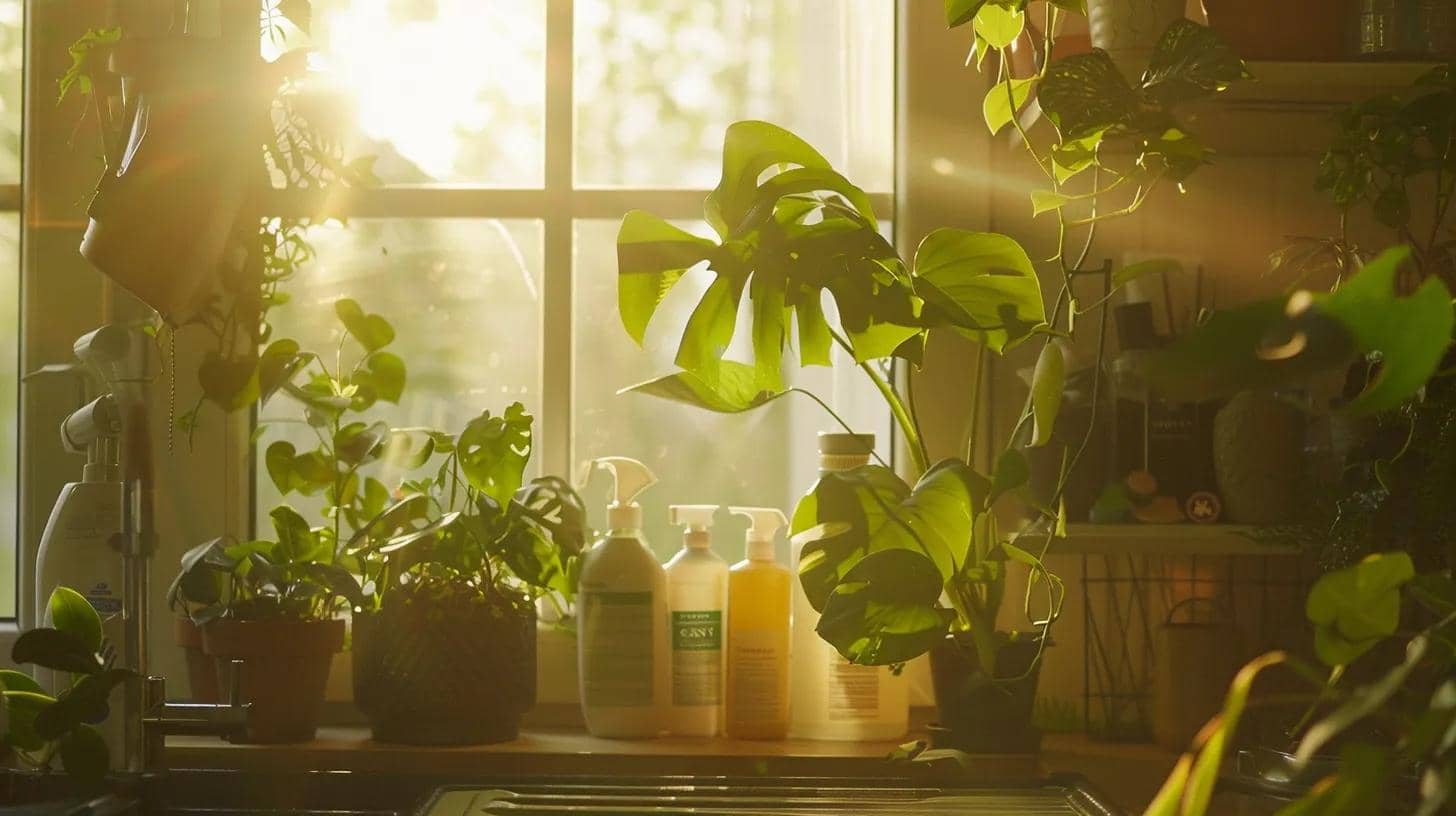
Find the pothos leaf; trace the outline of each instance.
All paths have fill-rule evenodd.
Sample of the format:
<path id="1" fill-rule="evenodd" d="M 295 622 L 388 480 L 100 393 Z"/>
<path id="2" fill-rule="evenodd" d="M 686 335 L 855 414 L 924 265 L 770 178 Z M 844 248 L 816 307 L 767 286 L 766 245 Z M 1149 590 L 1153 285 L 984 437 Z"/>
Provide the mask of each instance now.
<path id="1" fill-rule="evenodd" d="M 1096 48 L 1090 53 L 1075 55 L 1052 61 L 1038 91 L 1038 99 L 1042 109 L 1056 126 L 1064 139 L 1079 139 L 1107 129 L 1127 124 L 1139 113 L 1140 105 L 1137 95 L 1106 52 Z"/>
<path id="2" fill-rule="evenodd" d="M 1018 38 L 1024 29 L 1025 17 L 1023 10 L 993 2 L 988 2 L 976 13 L 975 22 L 977 34 L 984 39 L 990 47 L 999 49 L 1008 47 Z"/>
<path id="3" fill-rule="evenodd" d="M 338 318 L 350 335 L 368 352 L 373 352 L 390 344 L 395 338 L 394 327 L 379 314 L 366 314 L 355 300 L 348 298 L 341 298 L 335 302 L 335 311 Z"/>
<path id="4" fill-rule="evenodd" d="M 1033 412 L 1033 423 L 1032 446 L 1042 446 L 1050 440 L 1063 397 L 1065 361 L 1060 346 L 1052 341 L 1043 347 L 1034 369 L 1031 386 L 1031 396 Z"/>
<path id="5" fill-rule="evenodd" d="M 1223 91 L 1236 81 L 1252 77 L 1244 63 L 1213 29 L 1181 17 L 1168 26 L 1158 42 L 1140 84 L 1143 94 L 1154 103 L 1167 107 Z"/>
<path id="6" fill-rule="evenodd" d="M 1009 123 L 1026 102 L 1035 86 L 1036 77 L 1012 79 L 1007 82 L 998 82 L 988 90 L 983 101 L 983 115 L 990 133 L 996 134 Z"/>

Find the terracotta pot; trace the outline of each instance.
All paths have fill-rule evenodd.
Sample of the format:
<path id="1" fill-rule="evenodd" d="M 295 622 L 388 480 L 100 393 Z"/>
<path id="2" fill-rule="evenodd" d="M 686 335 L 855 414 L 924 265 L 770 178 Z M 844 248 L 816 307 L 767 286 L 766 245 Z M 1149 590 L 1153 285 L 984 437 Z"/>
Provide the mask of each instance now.
<path id="1" fill-rule="evenodd" d="M 221 701 L 221 697 L 216 662 L 204 652 L 202 632 L 196 624 L 184 617 L 174 618 L 174 634 L 177 645 L 183 650 L 186 662 L 191 699 L 198 702 L 216 703 Z"/>
<path id="2" fill-rule="evenodd" d="M 260 743 L 287 743 L 308 741 L 314 739 L 322 706 L 332 655 L 342 648 L 345 628 L 342 620 L 314 621 L 275 620 L 253 621 L 217 619 L 202 626 L 204 649 L 217 663 L 219 679 L 230 680 L 231 661 L 242 660 L 241 694 L 244 701 L 252 704 L 246 741 Z"/>
<path id="3" fill-rule="evenodd" d="M 370 721 L 376 741 L 419 745 L 466 745 L 511 741 L 518 736 L 521 716 L 536 703 L 536 609 L 522 599 L 501 598 L 488 604 L 455 598 L 412 598 L 387 596 L 380 613 L 355 615 L 353 647 L 355 702 Z"/>
<path id="4" fill-rule="evenodd" d="M 930 653 L 932 677 L 939 720 L 933 734 L 936 747 L 953 748 L 972 753 L 1033 753 L 1039 749 L 1040 732 L 1031 724 L 1041 664 L 1037 639 L 1001 640 L 992 679 L 981 669 L 975 649 L 968 634 L 947 635 Z"/>
<path id="5" fill-rule="evenodd" d="M 1281 0 L 1275 3 L 1264 0 L 1203 0 L 1210 26 L 1227 40 L 1240 57 L 1247 60 L 1302 61 L 1327 61 L 1347 58 L 1351 49 L 1348 10 L 1345 5 L 1324 0 Z"/>

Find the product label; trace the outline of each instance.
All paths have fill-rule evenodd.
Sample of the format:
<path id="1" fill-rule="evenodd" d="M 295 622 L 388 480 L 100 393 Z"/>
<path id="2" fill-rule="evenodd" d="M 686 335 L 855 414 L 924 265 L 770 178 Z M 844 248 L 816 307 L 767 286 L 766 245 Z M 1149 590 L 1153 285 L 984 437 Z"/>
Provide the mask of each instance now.
<path id="1" fill-rule="evenodd" d="M 103 619 L 121 612 L 123 604 L 118 592 L 105 581 L 99 581 L 86 591 L 85 596 L 91 605 Z"/>
<path id="2" fill-rule="evenodd" d="M 683 706 L 719 705 L 722 695 L 722 613 L 718 610 L 705 611 L 674 611 L 671 616 L 672 644 L 672 676 L 673 704 Z"/>
<path id="3" fill-rule="evenodd" d="M 739 719 L 768 722 L 786 719 L 788 681 L 787 672 L 788 631 L 763 629 L 735 631 L 730 639 L 729 678 L 733 712 Z"/>
<path id="4" fill-rule="evenodd" d="M 880 667 L 863 665 L 851 663 L 836 651 L 831 650 L 827 696 L 827 710 L 829 721 L 869 721 L 877 718 L 879 706 Z"/>
<path id="5" fill-rule="evenodd" d="M 582 639 L 582 671 L 584 703 L 589 706 L 649 706 L 653 704 L 653 597 L 651 592 L 604 592 L 592 591 L 579 594 L 579 635 Z"/>

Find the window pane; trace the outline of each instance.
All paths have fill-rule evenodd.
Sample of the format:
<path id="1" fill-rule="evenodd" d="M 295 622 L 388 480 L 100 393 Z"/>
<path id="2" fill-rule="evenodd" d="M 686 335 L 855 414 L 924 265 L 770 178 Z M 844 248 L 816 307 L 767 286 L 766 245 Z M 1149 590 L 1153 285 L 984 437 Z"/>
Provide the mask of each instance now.
<path id="1" fill-rule="evenodd" d="M 21 0 L 0 0 L 0 183 L 17 183 L 20 178 L 20 141 L 22 106 L 22 80 L 23 4 Z"/>
<path id="2" fill-rule="evenodd" d="M 723 129 L 736 119 L 757 118 L 780 124 L 803 136 L 853 181 L 870 190 L 885 191 L 892 185 L 894 77 L 894 3 L 887 0 L 805 0 L 791 3 L 778 0 L 576 0 L 576 175 L 579 185 L 710 188 L 718 182 Z"/>
<path id="3" fill-rule="evenodd" d="M 313 0 L 311 41 L 320 51 L 311 63 L 331 77 L 343 92 L 358 124 L 359 136 L 348 148 L 348 156 L 375 155 L 377 173 L 386 184 L 467 184 L 497 187 L 539 187 L 543 183 L 545 0 L 514 0 L 504 3 L 458 0 Z"/>
<path id="4" fill-rule="evenodd" d="M 19 216 L 13 213 L 0 213 L 0 618 L 16 618 L 16 571 L 18 554 L 15 548 L 17 525 L 18 396 L 19 324 Z"/>
<path id="5" fill-rule="evenodd" d="M 339 297 L 355 298 L 366 312 L 379 314 L 391 322 L 397 335 L 389 350 L 403 358 L 407 367 L 407 382 L 400 406 L 379 402 L 367 416 L 398 427 L 426 426 L 454 432 L 486 408 L 497 414 L 513 401 L 521 401 L 531 413 L 539 415 L 541 347 L 542 224 L 533 220 L 448 219 L 351 219 L 349 225 L 316 227 L 309 232 L 318 256 L 287 285 L 293 299 L 271 313 L 275 338 L 297 338 L 305 350 L 320 352 L 331 371 L 341 335 L 333 304 Z M 300 451 L 317 447 L 318 439 L 306 425 L 268 424 L 260 448 L 277 439 L 290 440 Z M 260 411 L 262 421 L 301 418 L 297 403 L 279 395 Z M 279 497 L 260 462 L 257 501 L 261 519 Z M 294 495 L 288 499 L 297 506 L 309 505 Z M 344 366 L 353 365 L 346 351 Z"/>
<path id="6" fill-rule="evenodd" d="M 648 330 L 644 349 L 639 349 L 623 329 L 616 313 L 616 221 L 578 221 L 575 230 L 575 389 L 573 425 L 574 458 L 578 461 L 605 455 L 623 455 L 643 460 L 660 480 L 644 497 L 647 539 L 664 559 L 680 546 L 681 532 L 668 524 L 666 507 L 670 503 L 775 506 L 789 513 L 800 495 L 811 486 L 817 471 L 816 432 L 842 430 L 823 409 L 799 395 L 789 395 L 764 408 L 737 415 L 718 414 L 640 394 L 616 395 L 618 389 L 669 372 L 683 325 L 713 275 L 702 269 L 691 270 L 669 293 Z M 889 459 L 889 414 L 874 389 L 853 366 L 840 359 L 833 368 L 799 368 L 793 360 L 792 382 L 821 396 L 858 431 L 876 432 L 881 455 Z M 734 561 L 743 558 L 742 522 L 716 527 L 715 550 Z M 607 501 L 605 479 L 594 479 L 586 498 L 598 525 Z M 727 356 L 745 360 L 750 353 L 743 319 Z M 702 233 L 706 225 L 688 223 L 679 226 Z"/>

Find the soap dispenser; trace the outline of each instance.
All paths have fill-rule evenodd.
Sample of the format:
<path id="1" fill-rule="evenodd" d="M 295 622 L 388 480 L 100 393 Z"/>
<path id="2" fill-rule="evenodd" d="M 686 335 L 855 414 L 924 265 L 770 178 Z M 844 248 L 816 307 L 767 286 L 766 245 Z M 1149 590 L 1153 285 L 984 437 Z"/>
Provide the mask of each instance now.
<path id="1" fill-rule="evenodd" d="M 649 738 L 657 736 L 662 726 L 662 708 L 667 698 L 667 596 L 665 572 L 641 535 L 642 509 L 634 499 L 657 480 L 643 463 L 624 457 L 606 457 L 593 460 L 592 469 L 606 470 L 614 480 L 614 499 L 608 508 L 608 532 L 582 555 L 577 601 L 578 617 L 578 656 L 583 714 L 588 729 L 594 736 L 614 738 Z"/>
<path id="2" fill-rule="evenodd" d="M 673 735 L 711 737 L 719 733 L 722 710 L 724 675 L 724 614 L 727 598 L 728 564 L 712 551 L 710 532 L 717 505 L 671 505 L 668 510 L 671 524 L 684 526 L 683 547 L 666 565 L 670 638 L 671 705 L 668 728 Z"/>
<path id="3" fill-rule="evenodd" d="M 789 668 L 791 573 L 775 560 L 775 538 L 777 531 L 788 523 L 783 513 L 776 508 L 730 507 L 732 513 L 748 517 L 752 522 L 747 532 L 745 559 L 730 568 L 728 596 L 728 677 L 725 712 L 725 732 L 731 737 L 743 739 L 781 739 L 787 736 L 789 721 Z"/>

